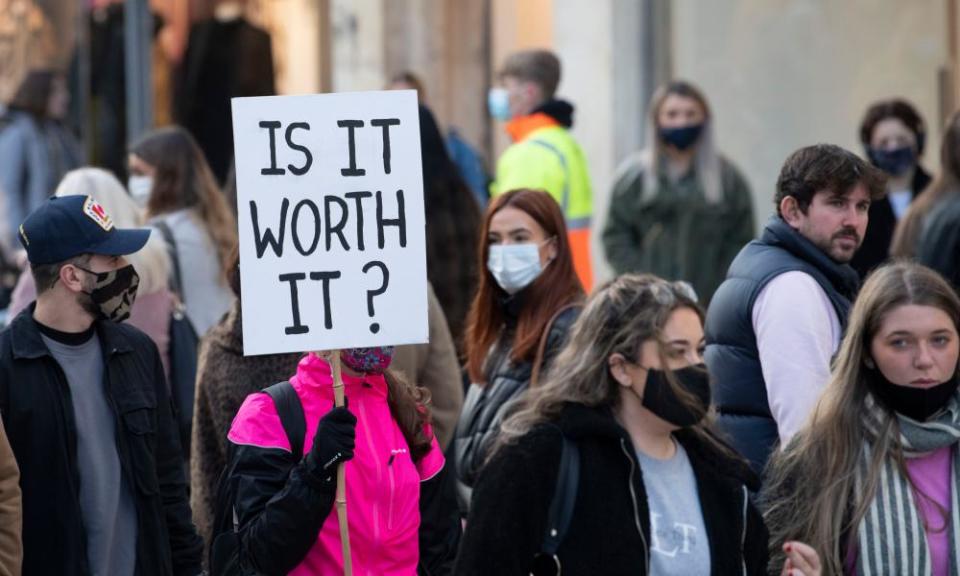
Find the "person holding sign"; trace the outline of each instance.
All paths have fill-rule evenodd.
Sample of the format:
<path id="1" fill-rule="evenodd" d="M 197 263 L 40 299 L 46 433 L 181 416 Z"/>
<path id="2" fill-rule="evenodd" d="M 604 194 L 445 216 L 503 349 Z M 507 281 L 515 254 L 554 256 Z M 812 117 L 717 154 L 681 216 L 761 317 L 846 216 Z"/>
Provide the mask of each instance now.
<path id="1" fill-rule="evenodd" d="M 470 311 L 466 347 L 471 384 L 454 438 L 460 506 L 463 513 L 469 509 L 470 489 L 478 474 L 510 403 L 535 384 L 537 375 L 558 351 L 578 313 L 577 305 L 583 298 L 583 292 L 575 271 L 563 215 L 558 204 L 545 192 L 520 188 L 497 197 L 489 205 L 481 232 L 480 265 L 486 269 Z"/>
<path id="2" fill-rule="evenodd" d="M 706 419 L 710 404 L 710 383 L 703 361 L 703 316 L 688 285 L 666 281 L 651 275 L 625 275 L 599 288 L 587 304 L 542 386 L 531 390 L 503 425 L 488 465 L 479 476 L 456 569 L 458 576 L 584 575 L 602 573 L 606 575 L 767 574 L 767 534 L 761 516 L 750 501 L 748 491 L 760 484 L 747 462 L 716 437 Z"/>
<path id="3" fill-rule="evenodd" d="M 388 368 L 392 360 L 393 347 L 341 350 L 342 378 L 348 407 L 334 407 L 333 371 L 327 359 L 313 352 L 303 358 L 290 382 L 302 406 L 306 422 L 302 454 L 294 454 L 273 399 L 265 393 L 251 394 L 240 408 L 228 435 L 232 457 L 226 472 L 230 484 L 235 487 L 233 506 L 240 536 L 239 557 L 241 566 L 263 574 L 327 575 L 344 574 L 341 534 L 334 508 L 338 464 L 348 461 L 345 475 L 352 568 L 355 574 L 412 575 L 419 572 L 434 575 L 450 574 L 458 543 L 460 528 L 451 484 L 446 483 L 445 460 L 431 429 L 426 391 L 408 385 Z"/>

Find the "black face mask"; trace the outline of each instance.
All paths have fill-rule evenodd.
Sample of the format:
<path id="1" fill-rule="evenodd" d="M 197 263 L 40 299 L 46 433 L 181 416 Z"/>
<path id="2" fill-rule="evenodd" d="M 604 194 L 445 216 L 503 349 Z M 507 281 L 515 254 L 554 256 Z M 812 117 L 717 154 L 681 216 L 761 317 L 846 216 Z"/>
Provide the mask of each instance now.
<path id="1" fill-rule="evenodd" d="M 708 411 L 711 399 L 710 379 L 704 364 L 698 364 L 673 371 L 674 378 L 679 386 L 698 401 L 699 406 L 692 406 L 680 399 L 674 391 L 665 372 L 649 368 L 642 405 L 659 417 L 668 422 L 682 428 L 691 426 L 701 421 Z"/>
<path id="2" fill-rule="evenodd" d="M 89 292 L 85 292 L 96 307 L 100 317 L 117 322 L 122 322 L 128 318 L 133 304 L 136 298 L 139 281 L 139 277 L 133 265 L 129 265 L 125 267 L 110 271 L 99 273 L 77 266 L 82 270 L 95 276 L 94 288 Z"/>
<path id="3" fill-rule="evenodd" d="M 660 136 L 664 143 L 672 146 L 681 151 L 686 150 L 695 144 L 700 136 L 704 127 L 703 123 L 673 128 L 661 128 L 659 131 Z"/>
<path id="4" fill-rule="evenodd" d="M 919 422 L 924 422 L 945 407 L 950 398 L 954 395 L 960 382 L 956 376 L 945 382 L 928 388 L 922 388 L 893 384 L 877 369 L 870 369 L 870 383 L 871 391 L 877 399 L 892 411 L 908 417 Z"/>

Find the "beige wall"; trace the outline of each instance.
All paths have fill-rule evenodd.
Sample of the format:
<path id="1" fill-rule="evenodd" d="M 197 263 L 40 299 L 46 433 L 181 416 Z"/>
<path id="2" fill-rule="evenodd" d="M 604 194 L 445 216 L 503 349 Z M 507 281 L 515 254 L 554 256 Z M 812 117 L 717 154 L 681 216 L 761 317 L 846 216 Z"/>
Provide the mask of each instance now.
<path id="1" fill-rule="evenodd" d="M 931 128 L 924 164 L 935 171 L 940 135 L 938 73 L 947 63 L 945 0 L 860 0 L 844 2 L 801 0 L 677 0 L 673 3 L 674 65 L 676 76 L 692 80 L 705 90 L 717 117 L 718 138 L 721 149 L 745 171 L 753 189 L 756 210 L 761 222 L 771 213 L 774 188 L 779 169 L 787 155 L 798 147 L 819 142 L 835 143 L 862 154 L 856 131 L 866 107 L 877 98 L 904 96 L 917 106 Z"/>

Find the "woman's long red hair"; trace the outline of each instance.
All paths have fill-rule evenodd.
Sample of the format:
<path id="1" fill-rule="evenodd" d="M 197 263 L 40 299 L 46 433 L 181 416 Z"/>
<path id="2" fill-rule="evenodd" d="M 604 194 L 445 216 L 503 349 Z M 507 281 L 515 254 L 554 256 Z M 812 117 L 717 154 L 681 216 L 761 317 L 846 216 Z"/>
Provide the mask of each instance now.
<path id="1" fill-rule="evenodd" d="M 478 269 L 484 271 L 480 276 L 479 288 L 470 308 L 466 338 L 467 366 L 471 381 L 480 384 L 486 383 L 483 367 L 487 354 L 500 335 L 505 319 L 499 300 L 506 296 L 487 268 L 489 231 L 492 218 L 497 212 L 509 206 L 521 210 L 535 220 L 556 243 L 557 255 L 543 270 L 542 274 L 525 290 L 523 305 L 512 344 L 511 359 L 516 362 L 533 360 L 542 334 L 550 320 L 558 310 L 583 298 L 584 292 L 575 272 L 565 223 L 560 207 L 547 192 L 528 189 L 516 189 L 493 199 L 486 212 L 480 235 L 478 250 Z"/>

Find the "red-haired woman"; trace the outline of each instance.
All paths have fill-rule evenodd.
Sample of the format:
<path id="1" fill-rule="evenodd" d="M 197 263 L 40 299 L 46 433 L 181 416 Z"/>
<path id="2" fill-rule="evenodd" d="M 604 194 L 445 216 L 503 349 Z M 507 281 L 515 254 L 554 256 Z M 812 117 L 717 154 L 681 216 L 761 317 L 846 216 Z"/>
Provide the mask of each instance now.
<path id="1" fill-rule="evenodd" d="M 480 278 L 479 289 L 470 309 L 466 338 L 467 366 L 471 383 L 454 439 L 455 458 L 458 480 L 458 496 L 463 514 L 468 511 L 471 490 L 510 404 L 527 389 L 560 348 L 579 311 L 584 294 L 575 272 L 561 209 L 548 193 L 519 188 L 499 196 L 491 202 L 485 215 L 478 252 L 480 267 L 486 271 Z"/>

